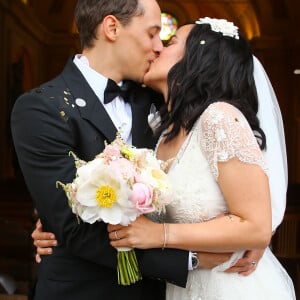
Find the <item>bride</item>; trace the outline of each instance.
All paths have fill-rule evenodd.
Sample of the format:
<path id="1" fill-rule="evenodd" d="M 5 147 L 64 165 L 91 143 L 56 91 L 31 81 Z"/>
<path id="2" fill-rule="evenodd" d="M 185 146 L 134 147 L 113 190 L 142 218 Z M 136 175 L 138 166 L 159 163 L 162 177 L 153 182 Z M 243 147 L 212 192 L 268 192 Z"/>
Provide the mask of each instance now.
<path id="1" fill-rule="evenodd" d="M 268 247 L 256 268 L 256 271 L 248 276 L 223 272 L 243 256 L 245 249 L 266 248 L 270 242 L 275 222 L 272 218 L 271 199 L 274 211 L 285 195 L 287 179 L 284 137 L 278 104 L 267 76 L 258 60 L 252 55 L 249 45 L 233 24 L 224 20 L 205 18 L 193 24 L 182 26 L 152 65 L 145 77 L 145 83 L 163 94 L 166 101 L 165 111 L 162 111 L 160 127 L 155 131 L 161 135 L 156 150 L 158 158 L 165 161 L 169 164 L 168 172 L 174 188 L 174 199 L 167 209 L 163 224 L 153 222 L 143 216 L 127 227 L 108 225 L 112 247 L 126 246 L 144 249 L 151 248 L 176 248 L 194 251 L 215 252 L 233 252 L 231 258 L 226 262 L 210 270 L 197 268 L 197 256 L 193 257 L 195 262 L 194 269 L 190 271 L 186 289 L 167 283 L 167 299 L 172 300 L 196 299 L 213 300 L 278 299 L 282 300 L 295 299 L 293 284 L 289 276 Z M 116 240 L 115 230 L 120 239 Z"/>

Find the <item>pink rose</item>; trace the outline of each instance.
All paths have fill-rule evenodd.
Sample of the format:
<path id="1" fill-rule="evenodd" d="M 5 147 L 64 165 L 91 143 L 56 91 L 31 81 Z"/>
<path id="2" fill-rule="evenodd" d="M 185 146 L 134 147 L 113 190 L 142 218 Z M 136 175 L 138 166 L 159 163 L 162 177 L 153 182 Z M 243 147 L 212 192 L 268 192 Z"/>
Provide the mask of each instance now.
<path id="1" fill-rule="evenodd" d="M 108 162 L 113 161 L 121 157 L 122 157 L 120 151 L 122 150 L 116 145 L 107 145 L 104 150 L 103 152 L 103 156 L 107 163 Z"/>
<path id="2" fill-rule="evenodd" d="M 147 185 L 143 183 L 139 182 L 133 185 L 132 191 L 131 200 L 135 205 L 138 210 L 143 214 L 148 213 L 155 211 L 155 207 L 152 204 L 153 194 L 151 188 Z"/>

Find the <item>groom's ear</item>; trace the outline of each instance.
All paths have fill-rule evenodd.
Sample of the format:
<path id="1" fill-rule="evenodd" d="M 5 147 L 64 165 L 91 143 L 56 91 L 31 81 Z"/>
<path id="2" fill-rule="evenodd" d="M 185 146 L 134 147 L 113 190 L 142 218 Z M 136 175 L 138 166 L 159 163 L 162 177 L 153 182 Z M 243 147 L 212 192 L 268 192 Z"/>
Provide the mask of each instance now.
<path id="1" fill-rule="evenodd" d="M 116 17 L 112 15 L 109 15 L 104 18 L 102 23 L 101 24 L 103 34 L 105 39 L 106 39 L 113 42 L 114 41 L 116 40 L 119 32 L 120 24 L 120 23 Z"/>

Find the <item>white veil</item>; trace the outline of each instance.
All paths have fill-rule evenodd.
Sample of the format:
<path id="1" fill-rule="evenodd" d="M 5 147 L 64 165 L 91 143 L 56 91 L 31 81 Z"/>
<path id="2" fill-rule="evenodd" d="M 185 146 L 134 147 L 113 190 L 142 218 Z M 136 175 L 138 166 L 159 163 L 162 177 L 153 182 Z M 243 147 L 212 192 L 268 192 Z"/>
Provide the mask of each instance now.
<path id="1" fill-rule="evenodd" d="M 282 220 L 284 215 L 286 204 L 286 196 L 288 180 L 287 161 L 285 139 L 283 123 L 280 108 L 272 86 L 268 77 L 263 67 L 257 58 L 253 55 L 254 69 L 254 78 L 257 90 L 259 107 L 257 115 L 260 121 L 260 126 L 263 130 L 266 136 L 267 148 L 264 152 L 265 159 L 267 164 L 271 197 L 272 211 L 272 230 L 275 230 Z"/>

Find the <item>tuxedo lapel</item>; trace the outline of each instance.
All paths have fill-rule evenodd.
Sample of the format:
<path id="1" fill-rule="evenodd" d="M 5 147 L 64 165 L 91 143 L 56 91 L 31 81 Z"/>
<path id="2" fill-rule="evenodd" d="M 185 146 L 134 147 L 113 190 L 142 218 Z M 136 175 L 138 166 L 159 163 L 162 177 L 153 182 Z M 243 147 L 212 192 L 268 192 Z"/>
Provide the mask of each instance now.
<path id="1" fill-rule="evenodd" d="M 69 88 L 71 93 L 74 98 L 75 104 L 80 103 L 80 101 L 86 105 L 77 105 L 80 112 L 82 118 L 93 124 L 106 138 L 110 143 L 116 136 L 117 130 L 105 109 L 98 98 L 93 91 L 87 82 L 82 74 L 73 62 L 71 58 L 67 64 L 62 74 L 64 80 Z M 78 102 L 78 98 L 84 100 L 84 102 L 80 100 Z"/>

